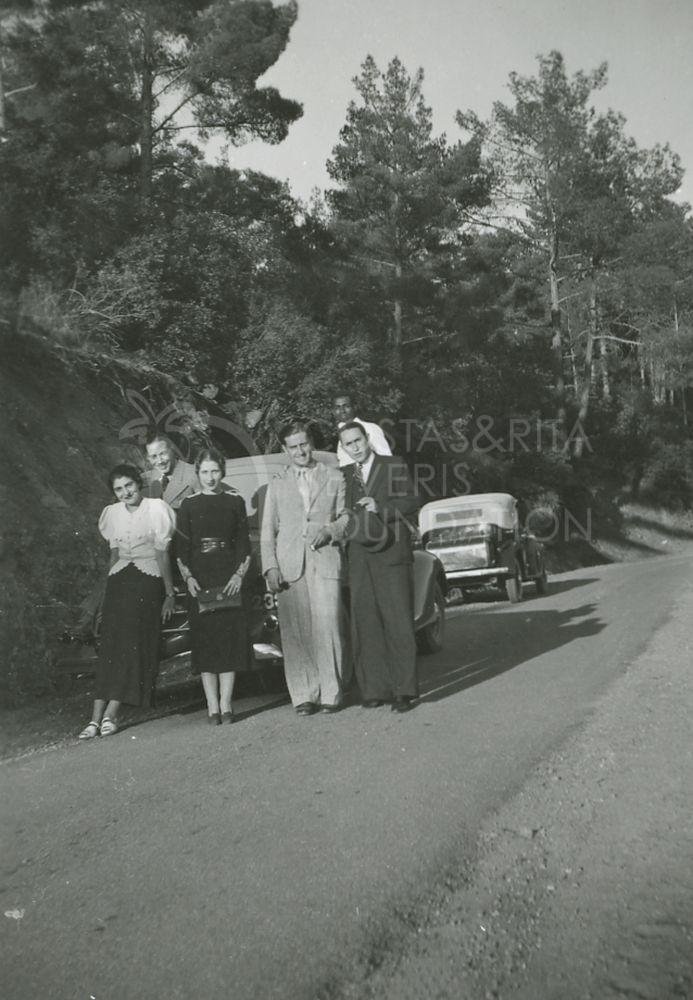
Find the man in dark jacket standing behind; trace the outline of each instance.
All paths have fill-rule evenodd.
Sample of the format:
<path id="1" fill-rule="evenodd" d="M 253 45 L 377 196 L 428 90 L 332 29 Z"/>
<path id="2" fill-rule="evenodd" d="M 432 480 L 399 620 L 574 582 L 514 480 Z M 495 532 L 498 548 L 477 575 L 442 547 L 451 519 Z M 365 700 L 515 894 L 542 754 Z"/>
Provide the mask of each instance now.
<path id="1" fill-rule="evenodd" d="M 407 521 L 414 517 L 420 505 L 409 471 L 400 457 L 376 455 L 371 446 L 366 431 L 360 423 L 351 420 L 341 427 L 339 435 L 342 446 L 354 462 L 343 470 L 346 482 L 346 507 L 352 511 L 347 553 L 354 665 L 364 707 L 375 707 L 391 701 L 393 711 L 407 712 L 418 695 L 418 685 L 413 617 L 413 582 L 411 534 Z"/>
<path id="2" fill-rule="evenodd" d="M 147 496 L 163 499 L 173 510 L 178 510 L 184 499 L 201 489 L 194 465 L 185 462 L 177 456 L 173 442 L 165 435 L 158 435 L 149 440 L 146 446 L 146 453 L 151 470 L 148 475 Z"/>

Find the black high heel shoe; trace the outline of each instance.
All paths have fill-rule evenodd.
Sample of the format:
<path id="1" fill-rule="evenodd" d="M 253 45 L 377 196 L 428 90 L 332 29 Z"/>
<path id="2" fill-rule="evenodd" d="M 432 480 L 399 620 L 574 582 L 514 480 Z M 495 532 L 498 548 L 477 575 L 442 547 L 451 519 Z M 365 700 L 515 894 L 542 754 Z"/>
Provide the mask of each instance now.
<path id="1" fill-rule="evenodd" d="M 237 720 L 232 710 L 228 712 L 221 713 L 221 722 L 228 724 L 234 723 Z"/>
<path id="2" fill-rule="evenodd" d="M 222 724 L 222 718 L 220 713 L 214 713 L 208 716 L 208 723 L 211 725 L 217 725 L 217 726 Z"/>

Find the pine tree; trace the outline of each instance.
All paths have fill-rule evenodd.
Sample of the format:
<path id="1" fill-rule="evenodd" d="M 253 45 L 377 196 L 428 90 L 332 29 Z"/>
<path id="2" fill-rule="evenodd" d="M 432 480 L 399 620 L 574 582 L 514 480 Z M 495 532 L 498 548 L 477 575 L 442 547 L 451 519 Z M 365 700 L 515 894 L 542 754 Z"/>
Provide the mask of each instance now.
<path id="1" fill-rule="evenodd" d="M 491 119 L 483 123 L 474 113 L 458 114 L 458 122 L 484 143 L 498 182 L 494 195 L 494 209 L 485 221 L 511 231 L 525 244 L 528 254 L 537 254 L 543 263 L 548 295 L 554 387 L 559 427 L 566 426 L 566 392 L 564 366 L 567 345 L 574 364 L 576 342 L 565 325 L 564 304 L 577 294 L 582 297 L 587 319 L 582 376 L 574 375 L 580 419 L 586 418 L 595 367 L 600 369 L 603 395 L 610 393 L 606 337 L 600 314 L 599 283 L 633 228 L 663 208 L 666 197 L 678 188 L 682 174 L 678 159 L 667 147 L 641 151 L 624 133 L 625 119 L 612 111 L 599 116 L 591 103 L 592 94 L 606 85 L 607 67 L 605 63 L 590 73 L 578 72 L 569 78 L 562 55 L 556 51 L 539 57 L 537 76 L 525 77 L 511 72 L 509 86 L 514 103 L 495 102 Z"/>
<path id="2" fill-rule="evenodd" d="M 171 161 L 171 150 L 183 135 L 197 133 L 204 138 L 217 131 L 229 144 L 240 144 L 255 137 L 274 144 L 285 138 L 289 125 L 301 115 L 301 105 L 282 97 L 275 88 L 258 86 L 258 79 L 274 64 L 284 50 L 297 15 L 296 0 L 277 6 L 268 0 L 186 0 L 49 0 L 40 18 L 24 20 L 5 39 L 6 57 L 12 62 L 15 73 L 31 77 L 36 86 L 33 103 L 14 120 L 15 127 L 40 114 L 47 103 L 55 114 L 60 101 L 62 113 L 70 113 L 70 96 L 77 107 L 100 96 L 102 122 L 123 145 L 123 158 L 137 161 L 141 207 L 147 210 L 158 170 Z M 51 113 L 42 116 L 51 123 Z"/>
<path id="3" fill-rule="evenodd" d="M 341 186 L 328 193 L 333 229 L 346 252 L 350 266 L 387 316 L 380 315 L 395 367 L 401 369 L 404 346 L 440 334 L 442 318 L 439 306 L 442 285 L 453 282 L 466 209 L 486 203 L 489 180 L 480 167 L 478 143 L 448 145 L 445 136 L 434 137 L 431 110 L 424 101 L 422 69 L 411 77 L 398 58 L 393 59 L 383 74 L 370 55 L 363 64 L 361 75 L 354 81 L 360 100 L 349 103 L 346 121 L 328 164 L 328 173 Z"/>

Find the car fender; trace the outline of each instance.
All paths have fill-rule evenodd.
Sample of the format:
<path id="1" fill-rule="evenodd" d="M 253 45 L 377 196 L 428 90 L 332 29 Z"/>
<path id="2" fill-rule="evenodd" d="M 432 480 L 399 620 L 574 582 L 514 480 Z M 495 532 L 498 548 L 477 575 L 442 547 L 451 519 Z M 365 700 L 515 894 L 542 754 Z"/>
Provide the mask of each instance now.
<path id="1" fill-rule="evenodd" d="M 413 554 L 414 598 L 414 629 L 418 630 L 433 620 L 435 616 L 434 596 L 437 585 L 445 596 L 447 590 L 447 586 L 444 569 L 440 560 L 430 552 L 416 549 Z"/>
<path id="2" fill-rule="evenodd" d="M 515 540 L 508 540 L 500 544 L 498 552 L 498 562 L 499 568 L 507 570 L 512 575 L 515 571 L 515 566 L 518 561 L 521 567 L 523 563 L 521 551 Z"/>
<path id="3" fill-rule="evenodd" d="M 527 535 L 524 539 L 523 552 L 526 569 L 526 578 L 531 579 L 541 575 L 543 571 L 543 558 L 544 546 L 537 538 L 531 535 Z"/>

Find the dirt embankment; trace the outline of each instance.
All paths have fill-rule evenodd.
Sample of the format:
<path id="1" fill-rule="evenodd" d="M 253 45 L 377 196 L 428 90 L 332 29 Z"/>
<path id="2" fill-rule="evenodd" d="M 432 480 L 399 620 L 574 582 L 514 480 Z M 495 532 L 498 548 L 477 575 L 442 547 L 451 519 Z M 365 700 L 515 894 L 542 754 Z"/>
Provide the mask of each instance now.
<path id="1" fill-rule="evenodd" d="M 2 512 L 0 552 L 0 704 L 10 704 L 27 694 L 36 694 L 51 688 L 51 650 L 57 633 L 95 583 L 105 566 L 105 552 L 94 528 L 100 511 L 110 498 L 105 481 L 108 469 L 121 460 L 142 464 L 142 443 L 154 428 L 171 434 L 180 446 L 191 448 L 205 440 L 206 401 L 154 371 L 103 357 L 56 351 L 34 338 L 7 336 L 0 341 L 0 392 L 3 402 L 3 419 L 0 437 L 0 501 Z M 248 453 L 229 433 L 224 443 L 228 455 Z"/>

